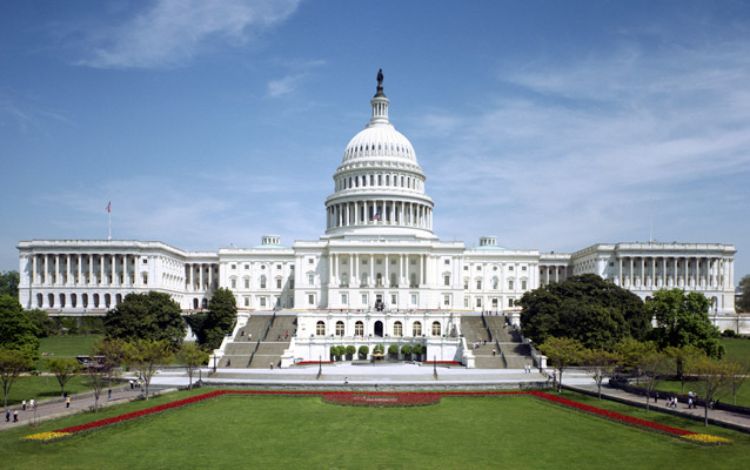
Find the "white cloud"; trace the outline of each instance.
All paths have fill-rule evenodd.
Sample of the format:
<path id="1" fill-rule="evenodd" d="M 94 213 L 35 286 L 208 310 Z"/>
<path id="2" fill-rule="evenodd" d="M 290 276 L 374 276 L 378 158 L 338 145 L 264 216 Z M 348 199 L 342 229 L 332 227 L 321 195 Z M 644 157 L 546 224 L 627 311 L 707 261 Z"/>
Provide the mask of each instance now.
<path id="1" fill-rule="evenodd" d="M 89 56 L 81 60 L 79 64 L 99 68 L 154 68 L 175 66 L 183 63 L 191 58 L 210 42 L 215 40 L 241 44 L 260 32 L 285 20 L 296 10 L 299 0 L 156 0 L 151 7 L 124 24 L 99 33 Z"/>
<path id="2" fill-rule="evenodd" d="M 294 92 L 310 74 L 313 69 L 325 65 L 325 61 L 321 60 L 310 60 L 306 61 L 296 60 L 286 60 L 281 63 L 282 66 L 293 71 L 282 78 L 269 81 L 267 87 L 269 96 L 273 98 L 283 96 Z"/>
<path id="3" fill-rule="evenodd" d="M 474 239 L 480 233 L 464 234 L 465 227 L 495 233 L 512 246 L 558 249 L 580 248 L 595 241 L 646 240 L 651 216 L 655 219 L 657 239 L 694 241 L 743 242 L 725 238 L 737 224 L 747 224 L 748 206 L 730 180 L 750 174 L 750 45 L 724 43 L 646 53 L 633 47 L 609 58 L 533 68 L 514 74 L 505 74 L 505 80 L 527 91 L 507 98 L 498 91 L 479 113 L 467 113 L 448 120 L 434 118 L 443 114 L 430 109 L 418 134 L 431 135 L 425 148 L 418 149 L 431 178 L 429 187 L 439 206 L 435 219 L 438 231 L 450 237 Z M 709 233 L 702 229 L 707 222 L 715 228 Z M 477 221 L 477 211 L 465 207 L 476 207 L 483 216 Z"/>

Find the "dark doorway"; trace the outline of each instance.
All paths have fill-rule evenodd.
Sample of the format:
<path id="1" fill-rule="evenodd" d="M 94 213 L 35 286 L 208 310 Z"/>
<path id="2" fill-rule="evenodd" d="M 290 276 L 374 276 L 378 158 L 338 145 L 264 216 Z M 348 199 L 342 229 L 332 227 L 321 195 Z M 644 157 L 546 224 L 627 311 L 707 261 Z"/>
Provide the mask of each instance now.
<path id="1" fill-rule="evenodd" d="M 383 323 L 380 321 L 376 321 L 374 325 L 374 335 L 377 337 L 383 337 Z"/>

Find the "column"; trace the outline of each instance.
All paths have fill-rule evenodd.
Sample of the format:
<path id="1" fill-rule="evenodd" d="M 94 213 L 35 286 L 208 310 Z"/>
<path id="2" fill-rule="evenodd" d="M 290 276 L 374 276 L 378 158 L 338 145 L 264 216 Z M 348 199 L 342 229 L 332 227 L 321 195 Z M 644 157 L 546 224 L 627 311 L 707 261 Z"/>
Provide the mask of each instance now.
<path id="1" fill-rule="evenodd" d="M 54 284 L 59 286 L 61 279 L 59 262 L 60 260 L 60 256 L 59 254 L 57 255 L 53 255 L 55 256 L 54 277 Z"/>
<path id="2" fill-rule="evenodd" d="M 128 274 L 128 254 L 124 254 L 122 260 L 123 282 L 123 286 L 127 286 L 130 285 Z"/>
<path id="3" fill-rule="evenodd" d="M 375 282 L 374 277 L 374 255 L 371 254 L 369 258 L 370 270 L 370 274 L 368 282 L 368 287 L 373 287 Z"/>
<path id="4" fill-rule="evenodd" d="M 645 259 L 642 255 L 641 259 L 640 280 L 640 284 L 641 290 L 645 288 L 646 281 L 645 270 Z"/>
<path id="5" fill-rule="evenodd" d="M 88 274 L 89 272 L 88 279 L 88 285 L 93 285 L 93 277 L 94 279 L 93 272 L 93 256 L 95 255 L 89 254 L 88 257 Z"/>
<path id="6" fill-rule="evenodd" d="M 203 273 L 204 269 L 203 268 L 203 264 L 199 264 L 198 266 L 199 272 L 199 290 L 204 290 L 204 286 Z"/>
<path id="7" fill-rule="evenodd" d="M 629 257 L 630 262 L 629 273 L 629 285 L 628 287 L 632 289 L 634 285 L 634 282 L 635 278 L 633 274 L 634 266 L 634 259 L 631 255 L 631 257 Z"/>
<path id="8" fill-rule="evenodd" d="M 209 290 L 213 288 L 213 264 L 209 264 L 208 267 L 208 288 Z"/>
<path id="9" fill-rule="evenodd" d="M 555 282 L 558 283 L 559 283 L 559 268 L 556 266 L 554 267 L 555 271 Z M 549 282 L 549 276 L 548 278 L 548 284 Z"/>
<path id="10" fill-rule="evenodd" d="M 79 254 L 77 258 L 77 284 L 81 284 L 83 283 L 82 274 L 82 267 L 83 255 Z"/>
<path id="11" fill-rule="evenodd" d="M 37 265 L 37 255 L 32 255 L 32 267 L 31 280 L 31 284 L 35 284 L 37 281 L 37 270 L 38 272 Z"/>
<path id="12" fill-rule="evenodd" d="M 359 287 L 359 267 L 358 254 L 353 254 L 350 256 L 351 270 L 352 271 L 351 278 L 351 287 Z"/>
<path id="13" fill-rule="evenodd" d="M 683 258 L 684 266 L 684 280 L 685 278 L 684 284 L 684 288 L 686 289 L 690 286 L 689 279 L 689 260 L 688 256 Z"/>
<path id="14" fill-rule="evenodd" d="M 359 225 L 359 202 L 355 202 L 354 205 L 354 226 Z"/>
<path id="15" fill-rule="evenodd" d="M 623 261 L 622 257 L 619 258 L 619 262 L 618 283 L 620 287 L 622 287 L 624 283 L 623 266 Z"/>
<path id="16" fill-rule="evenodd" d="M 652 256 L 652 266 L 650 280 L 650 286 L 653 290 L 654 289 L 656 285 L 656 258 Z"/>
<path id="17" fill-rule="evenodd" d="M 388 288 L 389 286 L 390 288 L 389 273 L 389 258 L 387 254 L 386 253 L 384 260 L 385 265 L 384 270 L 384 287 Z"/>

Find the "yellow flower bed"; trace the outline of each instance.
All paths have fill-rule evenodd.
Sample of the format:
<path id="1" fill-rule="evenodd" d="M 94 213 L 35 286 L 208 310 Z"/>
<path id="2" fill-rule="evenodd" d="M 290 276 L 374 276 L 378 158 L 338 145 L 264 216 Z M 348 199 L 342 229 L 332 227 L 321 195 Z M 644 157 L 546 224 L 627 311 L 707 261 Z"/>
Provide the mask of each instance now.
<path id="1" fill-rule="evenodd" d="M 723 437 L 707 434 L 691 434 L 680 436 L 684 439 L 694 442 L 704 444 L 714 445 L 731 444 L 732 442 L 731 440 Z"/>
<path id="2" fill-rule="evenodd" d="M 72 433 L 51 431 L 49 432 L 44 432 L 28 435 L 22 438 L 26 440 L 41 441 L 46 442 L 62 438 L 67 436 Z"/>

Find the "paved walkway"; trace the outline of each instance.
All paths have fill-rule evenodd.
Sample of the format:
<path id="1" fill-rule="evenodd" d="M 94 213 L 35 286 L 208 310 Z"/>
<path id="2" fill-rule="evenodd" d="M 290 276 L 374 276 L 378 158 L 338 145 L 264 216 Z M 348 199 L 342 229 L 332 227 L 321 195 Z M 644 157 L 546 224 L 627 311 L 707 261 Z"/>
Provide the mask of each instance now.
<path id="1" fill-rule="evenodd" d="M 20 404 L 9 407 L 11 411 L 11 421 L 6 423 L 4 412 L 0 420 L 0 431 L 40 422 L 89 410 L 94 406 L 94 399 L 93 392 L 87 392 L 74 395 L 70 395 L 72 404 L 66 409 L 65 399 L 59 398 L 49 399 L 38 402 L 36 412 L 29 407 L 24 411 Z M 99 402 L 100 407 L 110 406 L 130 401 L 136 398 L 143 392 L 140 388 L 131 390 L 129 386 L 112 387 L 112 399 L 107 399 L 107 389 L 103 389 Z M 13 410 L 18 410 L 19 421 L 14 423 L 12 415 Z M 159 389 L 152 386 L 149 391 L 150 395 Z"/>
<path id="2" fill-rule="evenodd" d="M 708 415 L 710 423 L 750 433 L 750 416 L 723 410 L 709 409 Z M 665 399 L 660 399 L 657 404 L 650 400 L 650 408 L 666 413 L 678 415 L 700 421 L 704 419 L 704 407 L 689 409 L 685 403 L 678 403 L 677 408 L 667 408 Z M 645 396 L 635 394 L 616 388 L 602 386 L 602 396 L 612 400 L 619 401 L 645 408 Z M 567 388 L 585 393 L 597 393 L 597 387 L 591 378 L 579 373 L 571 373 L 568 379 L 563 374 L 563 383 Z"/>

